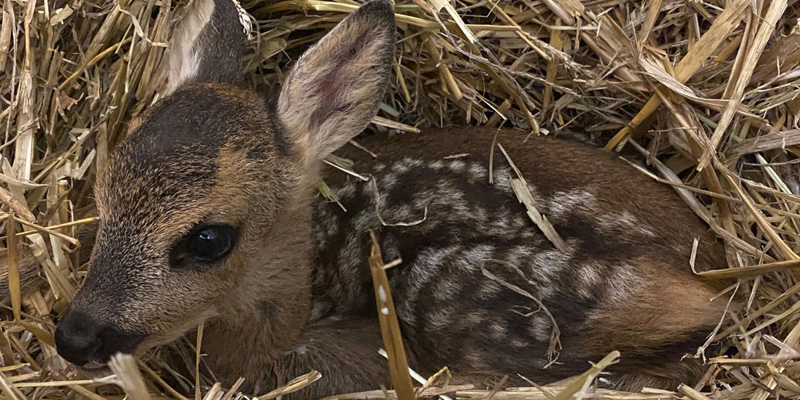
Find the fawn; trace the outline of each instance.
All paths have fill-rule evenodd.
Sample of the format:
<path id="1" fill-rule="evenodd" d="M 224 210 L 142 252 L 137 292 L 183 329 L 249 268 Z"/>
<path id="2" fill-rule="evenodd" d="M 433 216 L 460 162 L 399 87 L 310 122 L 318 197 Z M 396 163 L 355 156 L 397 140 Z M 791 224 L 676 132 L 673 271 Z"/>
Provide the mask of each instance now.
<path id="1" fill-rule="evenodd" d="M 718 290 L 692 273 L 689 260 L 697 239 L 695 268 L 723 267 L 724 248 L 670 188 L 653 181 L 613 154 L 579 143 L 550 138 L 530 138 L 513 130 L 498 132 L 497 139 L 524 176 L 537 208 L 550 222 L 563 243 L 558 249 L 531 220 L 511 187 L 517 175 L 506 157 L 496 156 L 490 171 L 489 153 L 496 131 L 471 127 L 430 131 L 418 135 L 370 136 L 359 142 L 378 154 L 375 159 L 353 146 L 341 147 L 359 134 L 376 114 L 391 73 L 397 35 L 391 1 L 373 0 L 348 16 L 297 61 L 274 102 L 242 85 L 240 61 L 247 40 L 233 0 L 196 0 L 175 33 L 170 56 L 170 94 L 153 106 L 116 150 L 97 182 L 98 231 L 85 283 L 59 322 L 55 338 L 59 354 L 86 370 L 101 368 L 113 353 L 138 351 L 175 340 L 205 321 L 203 347 L 209 367 L 228 384 L 243 376 L 248 391 L 260 393 L 315 368 L 324 378 L 295 396 L 311 398 L 375 388 L 388 382 L 388 368 L 377 350 L 382 346 L 367 260 L 372 230 L 378 235 L 385 261 L 402 258 L 402 264 L 387 271 L 413 369 L 426 374 L 447 365 L 457 376 L 472 382 L 505 375 L 546 383 L 580 373 L 615 348 L 623 357 L 606 378 L 611 387 L 633 390 L 646 386 L 668 388 L 698 378 L 702 363 L 681 356 L 694 352 L 721 318 L 726 302 L 714 298 Z M 321 161 L 337 150 L 367 182 L 323 165 Z M 323 177 L 342 206 L 315 196 L 314 186 Z"/>

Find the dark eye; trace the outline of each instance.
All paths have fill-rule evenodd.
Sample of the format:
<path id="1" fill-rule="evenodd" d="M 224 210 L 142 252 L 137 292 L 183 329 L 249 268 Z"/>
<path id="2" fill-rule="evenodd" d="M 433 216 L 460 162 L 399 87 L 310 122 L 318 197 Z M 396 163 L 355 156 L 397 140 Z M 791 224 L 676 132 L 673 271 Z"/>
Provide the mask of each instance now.
<path id="1" fill-rule="evenodd" d="M 178 266 L 185 262 L 187 257 L 193 258 L 198 261 L 207 263 L 219 261 L 228 255 L 232 249 L 235 241 L 236 232 L 234 228 L 226 225 L 203 225 L 190 232 L 174 250 L 171 256 L 171 261 L 173 265 Z"/>

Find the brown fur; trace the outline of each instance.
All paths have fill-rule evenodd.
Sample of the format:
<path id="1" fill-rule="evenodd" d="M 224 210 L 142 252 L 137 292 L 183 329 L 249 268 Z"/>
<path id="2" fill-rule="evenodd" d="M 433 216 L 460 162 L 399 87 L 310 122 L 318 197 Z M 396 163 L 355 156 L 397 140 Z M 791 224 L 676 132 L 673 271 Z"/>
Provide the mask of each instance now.
<path id="1" fill-rule="evenodd" d="M 710 300 L 716 290 L 694 277 L 687 266 L 693 239 L 701 240 L 696 264 L 706 270 L 723 264 L 722 248 L 671 190 L 652 181 L 612 155 L 577 143 L 537 138 L 524 142 L 521 132 L 502 131 L 498 139 L 525 176 L 537 204 L 570 247 L 557 252 L 525 214 L 510 190 L 511 170 L 498 151 L 494 161 L 494 183 L 489 183 L 488 166 L 493 130 L 463 128 L 399 136 L 365 138 L 362 143 L 380 155 L 376 160 L 349 146 L 337 153 L 354 161 L 354 170 L 371 176 L 375 183 L 363 183 L 327 167 L 321 174 L 349 211 L 315 198 L 311 188 L 319 180 L 320 160 L 358 134 L 375 114 L 390 73 L 395 30 L 389 2 L 377 0 L 356 11 L 298 61 L 273 109 L 263 98 L 229 80 L 239 61 L 235 30 L 215 37 L 205 25 L 177 36 L 182 49 L 198 46 L 199 68 L 179 56 L 173 65 L 178 80 L 174 92 L 154 107 L 117 150 L 97 185 L 98 231 L 89 274 L 65 319 L 82 312 L 95 325 L 114 329 L 121 342 L 102 351 L 141 349 L 177 338 L 205 320 L 204 348 L 210 367 L 228 384 L 243 375 L 248 390 L 261 393 L 313 368 L 323 372 L 324 380 L 293 396 L 304 399 L 389 385 L 385 363 L 377 353 L 380 341 L 366 260 L 367 230 L 378 232 L 386 260 L 403 257 L 403 265 L 390 271 L 390 281 L 413 367 L 428 374 L 448 364 L 461 377 L 523 375 L 542 383 L 580 372 L 615 348 L 623 352 L 623 362 L 614 367 L 613 384 L 629 389 L 651 384 L 667 388 L 698 376 L 698 362 L 679 362 L 715 324 L 725 302 Z M 194 228 L 204 223 L 227 224 L 239 235 L 231 254 L 209 265 L 193 259 L 175 267 L 168 255 Z M 563 348 L 555 365 L 548 366 L 547 351 L 552 324 L 531 300 L 486 277 L 488 273 L 529 292 L 549 310 L 561 330 Z M 212 15 L 198 21 L 238 24 L 236 9 L 215 0 Z M 228 53 L 213 53 L 217 48 L 235 48 Z M 444 157 L 468 153 L 455 161 Z"/>
<path id="2" fill-rule="evenodd" d="M 724 251 L 711 232 L 685 206 L 669 187 L 657 184 L 613 155 L 579 143 L 546 138 L 530 138 L 523 132 L 501 130 L 496 138 L 529 181 L 540 211 L 548 217 L 567 243 L 584 242 L 578 253 L 571 256 L 563 265 L 565 276 L 549 285 L 554 294 L 532 292 L 551 307 L 562 333 L 563 350 L 557 364 L 545 370 L 529 369 L 533 365 L 514 365 L 516 349 L 503 350 L 509 355 L 494 363 L 486 350 L 469 338 L 482 336 L 473 326 L 467 336 L 452 328 L 435 339 L 430 330 L 416 331 L 424 326 L 406 319 L 406 334 L 421 357 L 419 367 L 432 372 L 445 363 L 455 370 L 473 371 L 481 364 L 503 374 L 560 379 L 583 370 L 586 360 L 598 360 L 614 349 L 622 351 L 624 362 L 617 368 L 620 387 L 635 389 L 645 386 L 674 388 L 678 383 L 689 381 L 701 373 L 698 361 L 679 362 L 684 354 L 693 353 L 723 314 L 725 299 L 711 300 L 719 289 L 697 279 L 688 267 L 694 239 L 699 239 L 696 266 L 700 271 L 724 265 Z M 456 128 L 424 132 L 418 135 L 372 136 L 358 141 L 379 156 L 374 159 L 355 147 L 346 147 L 337 154 L 355 161 L 353 169 L 360 174 L 379 177 L 379 191 L 385 193 L 391 171 L 380 166 L 398 164 L 408 159 L 422 160 L 421 166 L 431 165 L 455 154 L 467 154 L 457 160 L 488 167 L 486 175 L 480 177 L 489 192 L 493 188 L 488 182 L 489 151 L 496 131 L 492 129 Z M 441 217 L 456 225 L 453 231 L 469 231 L 470 214 L 463 220 L 428 200 L 428 219 L 415 227 L 378 227 L 383 238 L 398 237 L 398 241 L 384 241 L 384 252 L 397 248 L 402 259 L 425 266 L 404 248 L 419 252 L 438 245 L 430 241 L 437 237 L 451 237 L 452 232 L 432 227 Z M 428 192 L 432 173 L 421 169 L 396 178 L 404 192 Z M 480 307 L 462 303 L 466 314 L 454 313 L 453 323 L 468 319 L 482 307 L 496 311 L 508 300 L 525 304 L 525 300 L 505 291 L 498 294 L 497 306 L 485 299 Z M 589 210 L 576 203 L 568 214 L 560 215 L 555 207 L 566 202 L 563 193 L 592 190 L 594 202 Z M 625 231 L 595 231 L 607 216 L 619 216 L 621 209 L 637 222 Z M 366 190 L 365 205 L 346 196 L 340 201 L 348 211 L 342 218 L 358 219 L 363 208 L 374 214 L 370 190 Z M 509 254 L 515 246 L 498 239 L 473 239 L 496 246 L 492 260 L 514 264 Z M 596 273 L 585 285 L 593 305 L 588 306 L 573 293 L 583 288 L 576 280 L 584 268 Z M 351 178 L 330 168 L 324 179 L 335 190 L 353 183 Z M 448 303 L 428 300 L 411 305 L 418 314 L 433 313 Z M 414 281 L 396 276 L 395 299 L 402 310 L 406 286 Z M 543 360 L 549 341 L 526 344 L 532 355 Z M 482 326 L 512 323 L 510 316 L 505 322 L 485 315 L 475 320 Z M 498 171 L 509 168 L 499 149 L 494 156 L 495 180 Z M 453 269 L 447 278 L 458 283 L 445 288 L 471 287 Z M 332 312 L 357 311 L 359 306 L 343 307 L 335 298 Z M 516 273 L 506 273 L 508 281 L 529 290 Z M 324 300 L 340 289 L 334 287 L 318 294 Z M 467 357 L 474 347 L 481 362 L 477 363 Z M 526 218 L 522 206 L 510 206 L 522 219 Z M 350 299 L 358 288 L 358 284 L 346 286 Z M 392 210 L 391 198 L 384 203 L 384 215 Z M 458 203 L 458 191 L 444 203 Z M 474 285 L 488 284 L 482 274 Z M 536 252 L 537 244 L 531 240 L 527 247 Z M 487 200 L 495 204 L 506 200 L 500 197 Z M 335 241 L 330 245 L 334 251 L 343 244 Z M 328 207 L 335 215 L 339 208 L 331 203 Z M 362 290 L 371 291 L 368 284 L 360 283 Z M 356 282 L 357 276 L 338 278 Z M 323 273 L 323 283 L 334 279 Z M 322 247 L 322 259 L 331 258 Z M 349 235 L 338 230 L 334 236 Z M 512 236 L 521 234 L 510 227 Z M 548 242 L 540 251 L 551 249 Z M 414 204 L 413 197 L 402 201 Z M 480 206 L 470 213 L 480 214 Z M 371 307 L 369 299 L 361 307 Z M 456 238 L 446 239 L 457 244 Z"/>

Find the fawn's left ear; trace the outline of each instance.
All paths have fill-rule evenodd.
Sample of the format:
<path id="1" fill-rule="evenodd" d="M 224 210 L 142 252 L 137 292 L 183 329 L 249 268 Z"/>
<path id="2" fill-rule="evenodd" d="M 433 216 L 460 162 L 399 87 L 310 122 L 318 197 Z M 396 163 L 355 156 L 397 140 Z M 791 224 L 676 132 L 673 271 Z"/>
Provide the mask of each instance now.
<path id="1" fill-rule="evenodd" d="M 190 0 L 183 17 L 176 26 L 172 38 L 169 62 L 169 93 L 190 81 L 205 82 L 237 83 L 240 79 L 242 74 L 242 57 L 247 38 L 245 31 L 249 28 L 249 21 L 246 15 L 235 0 Z"/>
<path id="2" fill-rule="evenodd" d="M 393 6 L 390 0 L 373 0 L 352 13 L 326 35 L 299 59 L 284 84 L 279 98 L 277 110 L 280 119 L 287 128 L 290 138 L 309 159 L 322 159 L 360 133 L 376 114 L 390 77 L 396 37 Z"/>

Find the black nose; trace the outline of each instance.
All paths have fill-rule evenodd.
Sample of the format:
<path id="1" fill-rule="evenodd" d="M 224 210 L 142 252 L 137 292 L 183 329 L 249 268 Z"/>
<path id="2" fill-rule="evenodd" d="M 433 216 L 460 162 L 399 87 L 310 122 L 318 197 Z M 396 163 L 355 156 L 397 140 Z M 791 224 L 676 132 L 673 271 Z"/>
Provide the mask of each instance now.
<path id="1" fill-rule="evenodd" d="M 84 312 L 73 310 L 65 315 L 58 324 L 55 335 L 56 349 L 61 356 L 68 361 L 79 366 L 83 366 L 91 362 L 107 362 L 111 355 L 117 352 L 129 353 L 140 343 L 142 336 L 125 333 L 108 324 L 100 324 Z"/>
<path id="2" fill-rule="evenodd" d="M 100 330 L 99 327 L 88 314 L 78 311 L 71 311 L 66 314 L 59 323 L 55 335 L 55 341 L 58 353 L 65 359 L 76 365 L 83 365 L 89 362 L 102 346 L 103 342 L 99 334 Z"/>

